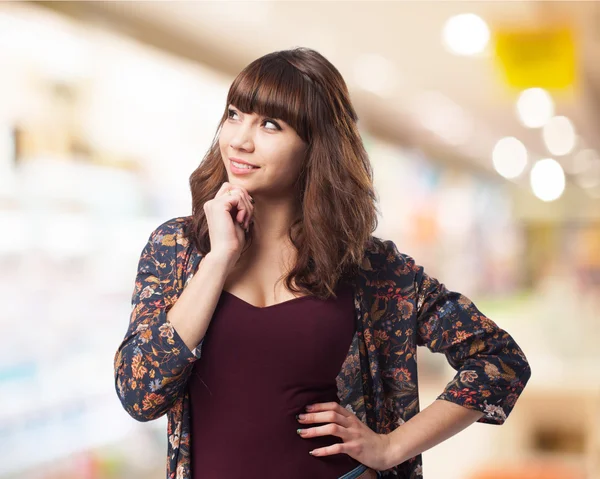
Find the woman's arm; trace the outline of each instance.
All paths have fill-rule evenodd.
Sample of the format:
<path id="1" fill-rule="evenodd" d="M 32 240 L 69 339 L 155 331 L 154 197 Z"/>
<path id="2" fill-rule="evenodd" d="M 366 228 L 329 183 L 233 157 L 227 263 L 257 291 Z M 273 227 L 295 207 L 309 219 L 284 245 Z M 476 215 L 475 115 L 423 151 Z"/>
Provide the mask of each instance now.
<path id="1" fill-rule="evenodd" d="M 416 265 L 411 257 L 406 257 L 415 274 L 415 285 L 417 296 L 417 345 L 424 345 L 433 352 L 444 354 L 448 362 L 457 373 L 437 399 L 451 402 L 484 413 L 476 422 L 500 425 L 504 423 L 509 415 L 531 376 L 531 369 L 524 353 L 509 333 L 500 328 L 497 324 L 480 312 L 477 308 L 466 296 L 448 289 L 436 279 L 426 274 L 421 266 Z"/>
<path id="2" fill-rule="evenodd" d="M 460 293 L 449 290 L 435 278 L 431 277 L 408 255 L 400 254 L 414 274 L 414 286 L 416 294 L 417 334 L 417 345 L 424 345 L 433 352 L 445 354 L 448 363 L 458 372 L 433 403 L 389 434 L 386 456 L 389 460 L 389 468 L 399 464 L 431 448 L 456 434 L 475 422 L 503 425 L 531 376 L 531 369 L 523 352 L 511 336 L 479 311 L 469 299 Z"/>
<path id="3" fill-rule="evenodd" d="M 171 301 L 165 301 L 165 289 L 173 284 L 173 271 L 167 268 L 176 268 L 176 244 L 171 245 L 173 232 L 168 230 L 168 226 L 162 225 L 151 234 L 141 254 L 132 299 L 132 310 L 126 334 L 114 357 L 115 388 L 124 409 L 134 418 L 140 421 L 150 421 L 165 414 L 182 392 L 191 371 L 193 362 L 200 358 L 202 341 L 214 312 L 225 278 L 225 266 L 222 262 L 209 258 L 210 252 L 200 262 L 197 272 L 171 308 L 166 307 Z M 162 243 L 164 237 L 169 238 L 166 245 Z"/>
<path id="4" fill-rule="evenodd" d="M 388 468 L 395 466 L 433 447 L 455 435 L 484 416 L 482 412 L 470 409 L 442 400 L 437 400 L 396 429 L 387 435 L 389 441 L 388 450 L 385 455 L 389 462 Z"/>
<path id="5" fill-rule="evenodd" d="M 188 285 L 168 313 L 167 318 L 190 350 L 197 344 L 199 350 L 210 323 L 223 288 L 229 269 L 227 261 L 214 256 L 209 252 L 201 260 L 197 272 L 190 280 Z"/>

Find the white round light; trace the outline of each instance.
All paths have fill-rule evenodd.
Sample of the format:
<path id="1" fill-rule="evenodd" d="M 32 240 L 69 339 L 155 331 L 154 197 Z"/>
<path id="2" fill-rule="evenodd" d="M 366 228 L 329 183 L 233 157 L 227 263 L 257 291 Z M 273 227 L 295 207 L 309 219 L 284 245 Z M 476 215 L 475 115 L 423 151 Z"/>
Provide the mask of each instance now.
<path id="1" fill-rule="evenodd" d="M 530 176 L 530 184 L 535 195 L 540 199 L 547 202 L 556 200 L 561 196 L 565 188 L 565 175 L 561 166 L 556 160 L 548 158 L 537 161 L 532 168 Z"/>
<path id="2" fill-rule="evenodd" d="M 546 124 L 554 114 L 554 103 L 549 93 L 545 90 L 541 88 L 531 88 L 522 92 L 519 97 L 517 103 L 517 112 L 520 120 L 524 126 L 531 128 L 540 128 Z"/>
<path id="3" fill-rule="evenodd" d="M 446 48 L 452 53 L 459 55 L 473 55 L 482 52 L 488 44 L 490 37 L 489 27 L 481 17 L 471 13 L 466 13 L 453 16 L 447 20 L 443 28 L 442 35 L 442 41 Z"/>
<path id="4" fill-rule="evenodd" d="M 511 137 L 505 137 L 498 141 L 493 151 L 492 158 L 494 167 L 499 174 L 506 178 L 514 178 L 519 176 L 523 171 L 527 164 L 527 151 L 525 146 L 517 138 Z"/>
<path id="5" fill-rule="evenodd" d="M 543 128 L 543 138 L 547 148 L 551 154 L 559 156 L 565 155 L 571 152 L 575 146 L 576 140 L 575 128 L 570 120 L 564 116 L 557 116 L 550 119 Z"/>

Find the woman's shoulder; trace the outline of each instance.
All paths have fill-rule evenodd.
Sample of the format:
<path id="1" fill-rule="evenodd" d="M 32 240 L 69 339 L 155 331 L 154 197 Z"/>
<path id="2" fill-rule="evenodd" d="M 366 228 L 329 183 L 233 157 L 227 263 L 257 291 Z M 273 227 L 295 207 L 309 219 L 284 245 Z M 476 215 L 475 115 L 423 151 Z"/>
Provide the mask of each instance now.
<path id="1" fill-rule="evenodd" d="M 392 269 L 396 271 L 403 270 L 407 273 L 416 270 L 417 266 L 415 260 L 410 255 L 399 250 L 399 249 L 393 240 L 385 239 L 372 235 L 369 240 L 366 251 L 366 256 L 374 269 Z"/>
<path id="2" fill-rule="evenodd" d="M 172 294 L 177 293 L 181 288 L 181 284 L 187 276 L 192 263 L 190 259 L 194 257 L 194 249 L 187 233 L 187 228 L 191 224 L 192 216 L 179 216 L 168 219 L 156 226 L 150 235 L 147 248 L 160 272 L 161 281 L 165 283 L 164 290 L 167 298 L 173 298 Z"/>
<path id="3" fill-rule="evenodd" d="M 150 236 L 150 241 L 155 249 L 161 249 L 179 246 L 186 248 L 189 246 L 189 239 L 187 234 L 188 228 L 191 222 L 192 216 L 178 216 L 164 221 L 154 228 Z"/>

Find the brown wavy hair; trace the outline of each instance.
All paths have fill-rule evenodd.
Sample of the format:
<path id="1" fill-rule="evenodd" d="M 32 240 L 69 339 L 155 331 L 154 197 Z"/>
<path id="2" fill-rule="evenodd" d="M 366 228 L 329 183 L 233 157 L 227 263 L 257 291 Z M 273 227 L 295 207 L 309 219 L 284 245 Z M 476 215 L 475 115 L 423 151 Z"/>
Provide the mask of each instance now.
<path id="1" fill-rule="evenodd" d="M 224 111 L 211 146 L 200 164 L 190 176 L 192 199 L 192 218 L 187 235 L 202 255 L 210 251 L 209 231 L 203 207 L 206 201 L 213 199 L 223 182 L 229 181 L 221 155 L 218 140 L 221 127 L 228 117 L 228 106 L 232 104 L 245 113 L 251 113 L 282 120 L 289 124 L 307 144 L 305 161 L 296 182 L 297 199 L 301 204 L 300 215 L 291 225 L 287 235 L 298 251 L 296 265 L 284 276 L 286 287 L 291 291 L 314 295 L 324 299 L 332 295 L 339 281 L 350 281 L 356 273 L 372 233 L 377 227 L 377 215 L 376 194 L 374 190 L 372 167 L 357 127 L 358 117 L 351 102 L 346 84 L 338 70 L 321 54 L 309 48 L 298 48 L 273 52 L 256 59 L 242 70 L 232 83 L 228 92 Z M 246 241 L 245 251 L 252 241 L 252 227 Z"/>

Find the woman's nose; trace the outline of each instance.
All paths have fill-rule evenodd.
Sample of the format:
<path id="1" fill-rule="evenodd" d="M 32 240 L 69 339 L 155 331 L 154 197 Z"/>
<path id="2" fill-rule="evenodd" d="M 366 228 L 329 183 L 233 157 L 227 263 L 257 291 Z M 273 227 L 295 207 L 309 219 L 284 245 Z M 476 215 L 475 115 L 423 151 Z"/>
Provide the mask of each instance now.
<path id="1" fill-rule="evenodd" d="M 251 128 L 243 127 L 239 127 L 231 138 L 230 145 L 233 148 L 253 149 L 253 144 L 252 133 Z"/>

